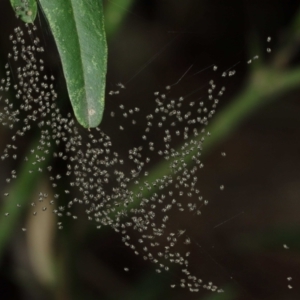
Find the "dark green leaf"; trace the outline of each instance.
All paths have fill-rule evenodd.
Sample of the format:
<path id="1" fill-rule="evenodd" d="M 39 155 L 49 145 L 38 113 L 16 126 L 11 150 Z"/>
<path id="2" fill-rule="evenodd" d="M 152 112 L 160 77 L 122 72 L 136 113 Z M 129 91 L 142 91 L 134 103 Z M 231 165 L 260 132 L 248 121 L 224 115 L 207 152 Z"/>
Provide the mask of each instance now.
<path id="1" fill-rule="evenodd" d="M 18 17 L 23 21 L 27 23 L 33 23 L 36 17 L 37 13 L 37 5 L 36 0 L 10 0 L 10 2 L 17 16 Z"/>
<path id="2" fill-rule="evenodd" d="M 61 59 L 64 73 L 70 98 L 76 118 L 81 125 L 87 128 L 98 126 L 101 122 L 104 108 L 105 84 L 107 63 L 107 47 L 104 26 L 103 8 L 101 0 L 40 0 L 41 5 L 51 28 Z"/>

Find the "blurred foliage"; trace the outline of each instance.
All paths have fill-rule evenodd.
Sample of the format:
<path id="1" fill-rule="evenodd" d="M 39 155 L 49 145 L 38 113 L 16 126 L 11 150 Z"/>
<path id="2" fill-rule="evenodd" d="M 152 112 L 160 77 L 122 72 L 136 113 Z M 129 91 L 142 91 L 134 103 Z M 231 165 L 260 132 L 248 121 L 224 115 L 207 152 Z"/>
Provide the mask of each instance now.
<path id="1" fill-rule="evenodd" d="M 272 59 L 268 61 L 261 58 L 260 64 L 251 65 L 246 84 L 228 104 L 223 106 L 211 122 L 208 129 L 211 133 L 204 143 L 204 154 L 208 155 L 212 150 L 227 139 L 252 115 L 258 110 L 299 87 L 300 83 L 300 68 L 291 66 L 291 62 L 299 49 L 299 32 L 297 28 L 300 18 L 300 13 L 297 13 L 288 33 L 288 38 L 272 55 Z M 83 289 L 77 264 L 80 259 L 84 260 L 85 249 L 81 249 L 81 243 L 85 243 L 93 234 L 101 235 L 101 231 L 94 232 L 91 226 L 83 224 L 77 225 L 72 223 L 62 232 L 57 233 L 59 242 L 58 255 L 53 257 L 53 274 L 59 275 L 56 284 L 44 282 L 45 291 L 49 292 L 49 299 L 121 299 L 116 296 L 105 294 L 105 284 L 88 282 L 87 286 L 93 285 L 92 292 L 89 288 Z M 9 242 L 24 215 L 24 210 L 16 208 L 16 203 L 24 204 L 28 203 L 30 196 L 35 191 L 37 183 L 40 179 L 37 172 L 28 177 L 28 171 L 31 167 L 30 159 L 19 167 L 21 171 L 17 180 L 11 190 L 1 209 L 0 222 L 0 258 L 8 248 Z M 150 268 L 144 275 L 131 279 L 135 282 L 134 287 L 128 287 L 128 285 L 112 267 L 109 271 L 105 263 L 93 258 L 90 265 L 95 265 L 104 272 L 103 277 L 107 276 L 127 287 L 127 292 L 123 294 L 122 299 L 142 300 L 151 299 L 187 299 L 181 294 L 175 297 L 170 290 L 169 278 L 163 279 Z M 238 245 L 245 248 L 251 253 L 258 251 L 265 247 L 275 249 L 285 240 L 292 245 L 298 236 L 296 229 L 287 230 L 280 235 L 281 229 L 272 229 L 272 235 L 267 232 L 262 232 L 260 237 L 255 236 L 256 246 L 250 234 L 246 234 L 238 240 Z M 116 1 L 107 1 L 105 8 L 106 18 L 106 30 L 109 38 L 116 34 L 134 1 Z M 197 298 L 208 300 L 222 300 L 245 299 L 241 290 L 235 285 L 231 285 L 221 294 L 210 294 Z M 149 183 L 169 173 L 169 162 L 161 162 L 154 166 L 149 177 Z M 264 49 L 255 35 L 250 35 L 253 39 L 248 43 L 255 45 L 253 53 L 263 53 Z M 104 242 L 110 242 L 110 238 L 103 237 Z M 35 147 L 37 141 L 33 140 L 31 148 Z M 11 216 L 7 217 L 2 215 L 9 211 Z M 150 196 L 145 189 L 143 197 Z M 192 152 L 186 163 L 191 161 L 193 153 Z M 95 294 L 101 296 L 95 298 Z M 45 166 L 48 161 L 44 161 Z M 197 299 L 193 294 L 193 299 Z"/>
<path id="2" fill-rule="evenodd" d="M 112 1 L 108 0 L 106 2 L 105 9 L 104 14 L 105 12 L 105 29 L 108 39 L 112 38 L 115 35 L 122 24 L 123 20 L 125 19 L 127 14 L 131 12 L 130 9 L 134 2 L 134 0 L 116 0 Z"/>

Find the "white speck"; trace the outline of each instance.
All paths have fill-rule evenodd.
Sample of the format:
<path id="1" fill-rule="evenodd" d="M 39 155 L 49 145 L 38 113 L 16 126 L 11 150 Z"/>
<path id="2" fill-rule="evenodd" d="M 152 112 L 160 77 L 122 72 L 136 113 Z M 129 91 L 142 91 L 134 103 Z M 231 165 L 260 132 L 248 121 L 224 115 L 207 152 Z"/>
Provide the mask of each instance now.
<path id="1" fill-rule="evenodd" d="M 92 116 L 97 112 L 93 109 L 89 109 L 88 112 L 89 116 Z"/>

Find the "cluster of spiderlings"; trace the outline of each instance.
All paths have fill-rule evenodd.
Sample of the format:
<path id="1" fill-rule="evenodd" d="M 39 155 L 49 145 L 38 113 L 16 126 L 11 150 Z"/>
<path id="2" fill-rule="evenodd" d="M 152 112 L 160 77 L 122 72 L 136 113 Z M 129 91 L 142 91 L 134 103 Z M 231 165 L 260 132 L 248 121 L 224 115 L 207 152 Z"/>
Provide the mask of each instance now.
<path id="1" fill-rule="evenodd" d="M 211 283 L 205 283 L 189 271 L 189 247 L 191 240 L 185 229 L 171 227 L 171 210 L 180 213 L 187 213 L 197 217 L 208 202 L 201 194 L 198 185 L 198 171 L 204 167 L 201 158 L 203 143 L 210 134 L 205 128 L 214 114 L 220 98 L 225 92 L 225 86 L 218 87 L 213 80 L 209 81 L 206 95 L 203 101 L 194 101 L 190 99 L 194 92 L 180 97 L 171 95 L 172 84 L 163 92 L 154 92 L 153 112 L 146 115 L 143 124 L 137 124 L 136 117 L 142 111 L 137 107 L 127 108 L 121 103 L 116 111 L 108 113 L 112 117 L 118 117 L 119 130 L 126 133 L 127 126 L 144 126 L 143 134 L 136 141 L 138 145 L 134 147 L 128 146 L 128 155 L 123 158 L 114 146 L 114 140 L 118 137 L 109 137 L 100 127 L 86 131 L 79 127 L 72 113 L 63 114 L 57 103 L 58 96 L 54 87 L 55 77 L 47 76 L 44 67 L 43 54 L 44 50 L 35 32 L 37 27 L 26 24 L 26 30 L 16 28 L 10 37 L 13 52 L 8 54 L 8 62 L 5 66 L 5 77 L 1 81 L 0 91 L 4 94 L 12 89 L 16 98 L 14 102 L 2 96 L 3 110 L 0 114 L 0 122 L 14 131 L 11 144 L 6 146 L 1 157 L 2 161 L 9 158 L 17 159 L 17 139 L 24 139 L 28 131 L 33 131 L 39 135 L 38 143 L 35 148 L 30 149 L 31 155 L 24 160 L 32 159 L 32 168 L 29 173 L 39 172 L 47 174 L 55 192 L 53 199 L 49 199 L 48 195 L 41 191 L 31 205 L 34 209 L 33 216 L 50 209 L 60 218 L 65 215 L 77 219 L 72 206 L 82 205 L 89 220 L 95 222 L 98 229 L 108 225 L 121 234 L 123 243 L 144 259 L 155 264 L 157 272 L 168 271 L 172 264 L 179 265 L 184 275 L 179 284 L 172 284 L 171 288 L 178 286 L 196 292 L 200 287 L 215 291 L 222 292 L 219 288 Z M 150 160 L 165 160 L 165 175 L 160 178 L 152 178 L 150 172 Z M 119 82 L 116 90 L 108 92 L 108 96 L 120 95 L 120 90 L 126 87 Z M 10 176 L 5 180 L 9 183 L 17 178 L 17 171 L 12 171 Z M 69 199 L 66 205 L 52 205 L 61 198 Z M 160 132 L 161 142 L 151 139 L 156 132 Z M 58 173 L 55 166 L 66 166 L 64 172 Z M 234 75 L 236 71 L 226 71 L 221 77 Z M 68 178 L 68 186 L 60 183 L 62 178 Z M 63 221 L 58 220 L 58 228 L 63 230 Z M 50 156 L 52 156 L 50 163 L 45 164 Z M 218 66 L 213 66 L 211 70 L 216 71 Z M 120 126 L 123 117 L 126 122 Z"/>
<path id="2" fill-rule="evenodd" d="M 3 108 L 0 114 L 0 120 L 1 124 L 15 130 L 11 138 L 11 142 L 5 146 L 1 160 L 5 160 L 9 158 L 17 159 L 18 148 L 18 144 L 26 145 L 26 133 L 34 131 L 38 128 L 39 138 L 36 148 L 30 149 L 32 161 L 32 168 L 28 171 L 30 175 L 35 172 L 41 173 L 45 171 L 42 167 L 43 163 L 50 152 L 52 145 L 51 135 L 54 137 L 56 119 L 59 119 L 58 123 L 63 123 L 64 119 L 60 118 L 59 110 L 56 106 L 57 95 L 53 87 L 54 77 L 48 78 L 44 71 L 44 61 L 41 59 L 44 49 L 40 44 L 39 38 L 35 36 L 36 27 L 31 25 L 25 24 L 26 30 L 22 30 L 20 27 L 15 28 L 13 33 L 9 37 L 12 44 L 12 50 L 8 55 L 8 61 L 5 67 L 5 78 L 1 79 L 0 91 L 4 94 L 9 93 L 14 94 L 15 101 L 9 100 L 9 97 L 1 97 L 1 100 Z M 17 173 L 14 169 L 6 180 L 7 184 L 17 178 Z M 37 202 L 42 203 L 47 196 L 46 194 L 40 193 Z M 53 200 L 49 200 L 49 205 L 54 204 Z M 43 206 L 41 211 L 45 211 L 47 207 Z M 28 162 L 28 156 L 23 159 Z M 35 202 L 30 205 L 35 208 Z M 8 192 L 3 195 L 8 196 Z M 6 216 L 10 215 L 7 211 Z M 36 215 L 37 211 L 32 213 Z"/>
<path id="3" fill-rule="evenodd" d="M 191 243 L 184 230 L 178 229 L 178 233 L 167 230 L 169 222 L 169 211 L 174 208 L 180 212 L 196 212 L 199 216 L 201 207 L 207 203 L 200 194 L 197 184 L 197 170 L 203 167 L 200 157 L 205 136 L 210 134 L 204 130 L 215 111 L 218 101 L 214 96 L 216 86 L 212 80 L 209 84 L 208 98 L 212 102 L 207 108 L 204 102 L 192 102 L 183 97 L 171 98 L 166 94 L 156 92 L 154 113 L 147 115 L 144 133 L 141 137 L 141 146 L 128 149 L 128 158 L 121 158 L 117 151 L 113 150 L 113 140 L 99 128 L 94 129 L 85 134 L 77 127 L 77 123 L 71 114 L 63 115 L 57 105 L 57 94 L 53 86 L 54 77 L 45 75 L 43 60 L 39 56 L 44 50 L 35 34 L 35 26 L 27 25 L 27 30 L 16 28 L 10 37 L 13 47 L 9 54 L 5 77 L 1 82 L 1 91 L 7 92 L 13 87 L 16 99 L 13 104 L 8 98 L 4 100 L 4 106 L 0 121 L 11 129 L 18 128 L 12 137 L 12 143 L 6 146 L 1 159 L 16 158 L 17 154 L 16 140 L 24 137 L 28 131 L 33 129 L 39 133 L 39 144 L 30 151 L 33 158 L 32 168 L 29 173 L 38 172 L 47 173 L 54 189 L 58 190 L 60 180 L 64 175 L 69 177 L 69 187 L 64 187 L 63 194 L 81 195 L 52 210 L 59 218 L 65 215 L 77 218 L 71 211 L 74 204 L 84 204 L 88 219 L 95 222 L 98 229 L 102 226 L 110 226 L 116 231 L 121 233 L 124 244 L 132 249 L 134 253 L 156 264 L 158 273 L 169 270 L 171 264 L 179 264 L 187 278 L 181 280 L 180 286 L 188 288 L 192 291 L 197 291 L 200 286 L 213 290 L 219 290 L 215 285 L 202 283 L 202 280 L 190 274 L 188 261 L 189 251 L 181 253 L 175 249 L 178 242 L 187 246 Z M 169 173 L 161 178 L 148 180 L 149 173 L 147 168 L 153 153 L 169 162 Z M 54 194 L 54 199 L 48 199 L 48 195 L 41 191 L 35 201 L 30 204 L 34 208 L 33 215 L 43 212 L 62 196 L 60 191 Z M 134 117 L 141 110 L 137 108 L 125 109 L 124 105 L 120 105 L 120 112 L 124 118 L 131 119 L 132 126 L 136 124 Z M 156 145 L 148 136 L 150 131 L 162 131 L 162 142 Z M 60 161 L 66 161 L 66 171 L 62 174 L 55 173 L 53 166 Z M 42 163 L 48 155 L 53 155 L 54 162 L 43 168 Z M 137 241 L 132 241 L 128 229 L 138 232 L 139 237 Z M 183 197 L 187 196 L 191 199 L 196 195 L 197 201 L 182 202 Z M 133 168 L 128 172 L 122 167 L 127 161 Z M 10 182 L 17 177 L 16 170 L 5 181 Z M 192 167 L 186 163 L 186 156 L 191 156 Z M 179 140 L 185 141 L 181 148 L 176 148 Z M 226 90 L 223 86 L 218 93 L 218 98 Z M 58 222 L 58 228 L 63 229 L 63 222 Z M 122 84 L 118 84 L 119 89 L 125 88 Z M 108 93 L 115 96 L 118 91 Z M 145 197 L 144 189 L 149 193 Z M 120 125 L 120 130 L 126 129 Z M 169 85 L 166 90 L 171 90 Z"/>
<path id="4" fill-rule="evenodd" d="M 21 17 L 21 18 L 25 16 L 30 17 L 32 16 L 32 9 L 31 11 L 29 0 L 22 0 L 17 2 L 19 2 L 19 4 L 14 7 L 15 11 L 17 17 Z"/>
<path id="5" fill-rule="evenodd" d="M 116 213 L 117 219 L 123 214 L 130 216 L 130 220 L 117 225 L 121 225 L 117 230 L 123 234 L 123 242 L 137 254 L 141 254 L 145 260 L 150 260 L 157 265 L 156 272 L 168 271 L 171 264 L 179 264 L 185 277 L 178 286 L 196 292 L 200 286 L 215 291 L 222 291 L 211 283 L 205 284 L 198 278 L 190 273 L 188 257 L 190 253 L 187 246 L 192 242 L 184 230 L 179 228 L 174 231 L 170 228 L 171 210 L 200 216 L 202 207 L 208 203 L 201 194 L 197 186 L 198 179 L 197 171 L 204 166 L 201 160 L 202 146 L 205 140 L 210 134 L 206 129 L 210 118 L 214 115 L 219 99 L 225 91 L 225 87 L 218 88 L 212 79 L 208 84 L 207 97 L 208 101 L 191 101 L 189 96 L 173 97 L 170 91 L 172 86 L 166 86 L 166 92 L 164 93 L 158 91 L 154 92 L 154 104 L 153 113 L 147 114 L 145 118 L 145 128 L 140 138 L 141 146 L 130 149 L 128 158 L 136 164 L 135 168 L 131 170 L 131 176 L 127 177 L 128 184 L 132 182 L 134 187 L 125 199 L 117 204 L 120 205 L 129 200 L 129 204 L 139 198 L 139 206 Z M 147 166 L 150 160 L 156 157 L 166 160 L 168 170 L 162 178 L 151 178 Z M 111 117 L 130 119 L 134 122 L 127 122 L 129 126 L 135 126 L 134 115 L 139 109 L 126 109 L 124 104 L 120 104 L 118 110 L 111 113 Z M 137 241 L 132 241 L 132 237 L 127 232 L 131 228 L 141 233 Z M 153 132 L 160 132 L 161 141 L 150 140 Z M 109 95 L 119 95 L 119 90 L 109 92 Z M 126 131 L 127 127 L 123 125 L 118 128 L 122 131 Z M 180 249 L 185 248 L 184 252 L 177 250 L 178 243 Z M 170 287 L 176 287 L 175 283 Z"/>

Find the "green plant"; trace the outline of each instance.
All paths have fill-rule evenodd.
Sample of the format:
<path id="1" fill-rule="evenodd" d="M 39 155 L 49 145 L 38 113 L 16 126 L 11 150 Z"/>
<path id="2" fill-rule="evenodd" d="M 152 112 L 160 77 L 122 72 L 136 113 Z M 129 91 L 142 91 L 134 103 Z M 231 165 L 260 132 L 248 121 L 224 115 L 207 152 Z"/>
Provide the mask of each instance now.
<path id="1" fill-rule="evenodd" d="M 18 172 L 14 172 L 6 179 L 15 183 L 6 197 L 10 198 L 2 209 L 6 214 L 0 220 L 3 230 L 0 236 L 0 252 L 4 248 L 13 228 L 19 220 L 20 214 L 19 205 L 27 207 L 29 203 L 26 197 L 20 198 L 26 186 L 26 195 L 30 195 L 41 173 L 46 175 L 55 193 L 53 197 L 41 190 L 32 203 L 34 216 L 51 209 L 57 218 L 57 227 L 66 231 L 70 228 L 68 217 L 77 220 L 83 209 L 89 220 L 104 232 L 103 227 L 111 228 L 120 235 L 124 245 L 155 265 L 156 272 L 169 271 L 171 264 L 181 269 L 184 274 L 174 283 L 170 282 L 171 287 L 181 286 L 193 291 L 199 291 L 201 287 L 211 290 L 223 291 L 211 283 L 203 283 L 202 279 L 190 274 L 188 258 L 190 254 L 189 248 L 193 241 L 184 227 L 170 222 L 171 211 L 197 218 L 208 203 L 198 187 L 199 172 L 203 167 L 203 156 L 235 130 L 250 114 L 275 97 L 296 87 L 299 83 L 299 68 L 285 70 L 277 65 L 280 57 L 287 48 L 279 49 L 272 64 L 252 64 L 251 80 L 241 93 L 215 117 L 213 117 L 220 98 L 225 90 L 225 85 L 211 81 L 203 86 L 209 91 L 202 94 L 207 100 L 193 99 L 194 90 L 183 97 L 176 90 L 178 83 L 190 74 L 185 72 L 173 85 L 167 85 L 154 95 L 152 112 L 147 112 L 141 121 L 139 117 L 144 107 L 129 107 L 123 103 L 116 105 L 113 110 L 105 113 L 111 116 L 110 127 L 115 126 L 115 135 L 110 138 L 103 127 L 87 130 L 81 128 L 69 110 L 64 108 L 66 101 L 60 106 L 54 80 L 44 69 L 45 50 L 36 32 L 36 27 L 30 24 L 24 29 L 18 28 L 12 38 L 16 48 L 12 55 L 17 58 L 16 62 L 10 62 L 10 68 L 15 72 L 20 64 L 24 69 L 17 73 L 16 95 L 24 95 L 23 103 L 7 101 L 1 121 L 21 133 L 20 140 L 34 127 L 36 139 L 28 149 L 27 160 Z M 88 119 L 89 111 L 97 105 L 87 106 L 85 101 L 79 100 L 82 105 L 77 114 L 70 86 L 74 74 L 66 69 L 83 60 L 76 59 L 87 42 L 79 43 L 82 47 L 71 47 L 64 57 L 64 43 L 68 44 L 69 35 L 52 29 L 61 58 L 68 89 L 77 120 L 87 128 L 94 127 L 102 117 L 103 105 L 98 101 L 101 107 L 95 123 Z M 145 128 L 137 146 L 129 145 L 127 151 L 119 146 L 117 137 L 135 130 L 137 126 Z M 57 3 L 40 1 L 51 27 L 55 29 L 55 13 L 51 15 L 61 5 L 72 5 L 73 1 Z M 85 88 L 96 87 L 102 89 L 95 94 L 103 95 L 105 67 L 95 69 L 100 74 L 91 76 Z M 116 98 L 125 91 L 127 85 L 120 83 L 106 95 Z M 4 160 L 14 156 L 16 134 L 14 140 L 4 151 Z M 26 46 L 36 46 L 36 50 L 26 49 L 21 56 L 23 35 L 33 36 L 33 41 L 28 40 Z M 84 62 L 77 69 L 78 78 L 84 79 L 87 68 Z M 106 50 L 102 39 L 100 47 L 103 51 L 96 51 L 106 66 Z M 11 73 L 4 75 L 3 90 L 10 90 Z M 74 24 L 88 19 L 80 17 L 70 21 L 70 29 L 77 33 Z M 92 6 L 86 1 L 87 8 L 94 15 L 87 21 L 93 22 L 100 10 L 91 11 Z M 31 91 L 20 82 L 38 81 L 38 85 L 30 85 Z M 69 239 L 66 248 L 70 254 L 76 247 Z M 224 81 L 236 71 L 232 67 L 226 74 Z M 84 80 L 75 84 L 74 89 L 80 89 Z M 151 286 L 151 280 L 146 279 L 142 285 Z M 153 131 L 160 135 L 153 143 Z M 100 42 L 97 38 L 91 36 L 91 42 Z M 132 269 L 126 265 L 122 268 L 126 272 Z M 94 81 L 99 79 L 102 84 L 97 86 Z M 93 33 L 93 29 L 87 26 L 87 31 Z M 215 67 L 211 66 L 210 71 L 214 74 Z M 40 74 L 34 74 L 35 69 L 40 70 Z M 61 23 L 65 15 L 59 15 Z M 14 108 L 19 105 L 21 113 Z M 78 31 L 78 41 L 82 38 Z M 75 56 L 70 55 L 75 48 Z M 171 250 L 177 246 L 179 251 Z M 55 5 L 55 9 L 47 6 Z M 123 164 L 127 158 L 127 166 Z"/>
<path id="2" fill-rule="evenodd" d="M 86 128 L 96 127 L 101 123 L 104 107 L 104 100 L 107 59 L 107 50 L 102 3 L 102 1 L 40 1 L 40 4 L 45 14 L 55 40 L 62 63 L 65 78 L 74 113 L 79 123 Z M 15 1 L 11 0 L 12 5 L 15 10 L 17 15 L 26 23 L 33 23 L 36 16 L 37 4 L 35 0 L 28 1 Z"/>

